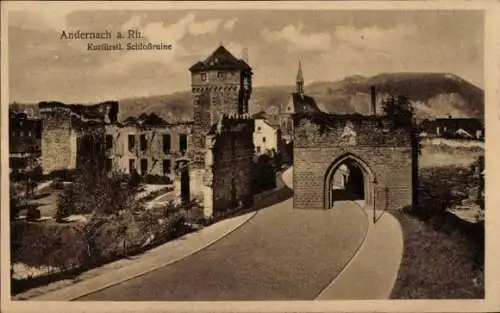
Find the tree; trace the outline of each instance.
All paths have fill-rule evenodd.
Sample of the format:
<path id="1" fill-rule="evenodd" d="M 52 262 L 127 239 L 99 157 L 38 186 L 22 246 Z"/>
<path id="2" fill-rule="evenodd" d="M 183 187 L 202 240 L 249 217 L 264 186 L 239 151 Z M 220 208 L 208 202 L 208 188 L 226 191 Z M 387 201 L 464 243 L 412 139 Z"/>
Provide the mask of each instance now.
<path id="1" fill-rule="evenodd" d="M 412 140 L 413 144 L 417 147 L 416 151 L 420 156 L 422 148 L 420 143 L 419 128 L 416 122 L 414 109 L 410 102 L 408 96 L 399 96 L 391 96 L 383 101 L 383 110 L 386 116 L 388 116 L 394 124 L 395 127 L 405 128 L 409 128 L 411 132 Z"/>
<path id="2" fill-rule="evenodd" d="M 383 104 L 383 108 L 385 115 L 394 118 L 394 121 L 407 124 L 409 122 L 413 122 L 414 110 L 407 96 L 399 96 L 395 97 L 391 95 L 388 99 L 384 100 Z"/>

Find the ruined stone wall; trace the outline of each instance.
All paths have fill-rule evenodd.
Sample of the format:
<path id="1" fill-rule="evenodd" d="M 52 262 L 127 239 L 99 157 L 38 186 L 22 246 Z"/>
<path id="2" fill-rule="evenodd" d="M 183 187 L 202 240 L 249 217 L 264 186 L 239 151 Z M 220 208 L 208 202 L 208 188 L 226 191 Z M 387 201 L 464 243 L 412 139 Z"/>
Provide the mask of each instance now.
<path id="1" fill-rule="evenodd" d="M 253 138 L 253 120 L 242 120 L 239 123 L 232 125 L 230 130 L 224 130 L 220 133 L 207 137 L 206 171 L 204 185 L 210 187 L 210 189 L 205 188 L 205 206 L 210 209 L 206 211 L 219 212 L 223 212 L 236 207 L 240 201 L 244 205 L 251 205 L 253 198 L 253 157 L 254 153 Z"/>
<path id="2" fill-rule="evenodd" d="M 42 161 L 43 173 L 48 174 L 54 171 L 74 169 L 76 165 L 76 153 L 74 150 L 76 147 L 76 138 L 77 134 L 71 129 L 71 122 L 70 111 L 64 108 L 56 108 L 52 109 L 41 109 L 42 123 L 41 155 Z"/>
<path id="3" fill-rule="evenodd" d="M 361 117 L 340 116 L 324 123 L 316 123 L 306 119 L 296 120 L 294 139 L 294 204 L 295 208 L 312 209 L 321 209 L 326 208 L 325 179 L 330 168 L 335 161 L 344 156 L 351 155 L 365 163 L 369 171 L 364 173 L 364 179 L 369 181 L 364 185 L 368 188 L 373 188 L 374 194 L 374 204 L 376 209 L 387 210 L 399 209 L 407 205 L 411 205 L 413 200 L 413 186 L 416 173 L 415 147 L 412 142 L 411 130 L 400 127 L 394 127 L 389 120 L 379 117 Z"/>
<path id="4" fill-rule="evenodd" d="M 164 160 L 170 160 L 170 170 L 166 175 L 173 179 L 176 161 L 180 158 L 191 158 L 191 125 L 180 124 L 147 128 L 143 128 L 135 126 L 124 126 L 110 125 L 106 127 L 106 134 L 112 136 L 112 142 L 111 147 L 107 152 L 107 157 L 112 159 L 113 169 L 126 173 L 130 173 L 130 169 L 129 164 L 132 159 L 138 172 L 146 175 L 164 176 Z M 180 134 L 187 135 L 187 150 L 183 151 L 180 150 Z M 170 149 L 164 150 L 163 135 L 170 135 Z M 141 171 L 141 160 L 147 160 L 147 173 L 142 173 Z M 141 136 L 144 135 L 146 140 L 146 148 L 141 150 Z M 129 149 L 129 135 L 134 136 L 134 146 Z"/>

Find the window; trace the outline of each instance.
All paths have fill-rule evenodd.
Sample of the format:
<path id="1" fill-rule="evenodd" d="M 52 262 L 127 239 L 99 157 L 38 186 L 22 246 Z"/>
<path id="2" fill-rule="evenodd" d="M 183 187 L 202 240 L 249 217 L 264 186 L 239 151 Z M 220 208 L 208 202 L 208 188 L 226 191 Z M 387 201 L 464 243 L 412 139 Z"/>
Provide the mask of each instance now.
<path id="1" fill-rule="evenodd" d="M 20 137 L 23 137 L 24 136 L 24 132 L 22 131 L 20 131 Z"/>
<path id="2" fill-rule="evenodd" d="M 218 72 L 217 74 L 217 78 L 223 80 L 224 80 L 226 76 L 225 74 L 227 73 L 223 72 Z"/>
<path id="3" fill-rule="evenodd" d="M 32 132 L 30 131 L 28 131 L 28 136 L 31 137 L 32 136 Z"/>
<path id="4" fill-rule="evenodd" d="M 129 172 L 132 173 L 135 169 L 135 159 L 129 159 Z"/>
<path id="5" fill-rule="evenodd" d="M 260 153 L 261 152 L 261 148 L 262 147 L 258 146 L 256 148 L 257 153 Z"/>
<path id="6" fill-rule="evenodd" d="M 143 151 L 147 149 L 147 140 L 146 135 L 141 135 L 140 138 L 140 147 L 141 151 Z"/>
<path id="7" fill-rule="evenodd" d="M 179 137 L 179 149 L 181 152 L 185 152 L 187 149 L 187 135 L 185 134 L 180 134 Z"/>
<path id="8" fill-rule="evenodd" d="M 113 136 L 111 135 L 106 135 L 105 141 L 106 143 L 106 150 L 108 150 L 112 149 L 113 145 Z"/>
<path id="9" fill-rule="evenodd" d="M 164 160 L 163 161 L 163 174 L 166 175 L 171 173 L 171 161 L 170 159 L 166 159 Z"/>
<path id="10" fill-rule="evenodd" d="M 163 135 L 163 152 L 166 153 L 170 153 L 171 147 L 171 138 L 170 134 L 167 134 Z"/>
<path id="11" fill-rule="evenodd" d="M 141 159 L 140 163 L 141 169 L 141 174 L 144 175 L 147 173 L 148 169 L 148 160 L 146 159 Z"/>
<path id="12" fill-rule="evenodd" d="M 261 126 L 257 127 L 257 131 L 261 131 L 261 127 L 259 127 Z"/>
<path id="13" fill-rule="evenodd" d="M 105 161 L 105 170 L 109 172 L 110 171 L 112 170 L 112 160 L 111 158 L 107 158 Z"/>
<path id="14" fill-rule="evenodd" d="M 201 73 L 201 79 L 202 81 L 206 81 L 207 79 L 207 74 L 205 73 Z"/>
<path id="15" fill-rule="evenodd" d="M 266 142 L 266 137 L 262 137 L 262 142 Z"/>
<path id="16" fill-rule="evenodd" d="M 128 147 L 129 151 L 131 151 L 135 149 L 135 136 L 133 135 L 128 135 Z"/>

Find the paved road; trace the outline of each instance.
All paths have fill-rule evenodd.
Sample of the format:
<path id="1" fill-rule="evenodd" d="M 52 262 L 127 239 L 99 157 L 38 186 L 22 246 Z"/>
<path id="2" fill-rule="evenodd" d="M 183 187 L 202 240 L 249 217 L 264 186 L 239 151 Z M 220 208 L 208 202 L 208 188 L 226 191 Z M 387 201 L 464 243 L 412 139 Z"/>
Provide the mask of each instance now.
<path id="1" fill-rule="evenodd" d="M 172 301 L 261 300 L 313 300 L 341 271 L 359 248 L 366 234 L 368 221 L 361 209 L 354 202 L 342 202 L 333 210 L 294 210 L 292 198 L 262 209 L 247 223 L 216 243 L 180 261 L 141 276 L 79 299 L 77 301 L 132 301 L 136 300 L 155 301 L 168 300 Z"/>

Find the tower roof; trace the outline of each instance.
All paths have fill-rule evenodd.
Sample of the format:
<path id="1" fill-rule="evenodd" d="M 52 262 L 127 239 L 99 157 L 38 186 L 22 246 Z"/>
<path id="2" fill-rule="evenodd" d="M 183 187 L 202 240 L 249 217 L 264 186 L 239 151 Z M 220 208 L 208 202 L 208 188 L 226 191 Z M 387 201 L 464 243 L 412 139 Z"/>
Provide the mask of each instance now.
<path id="1" fill-rule="evenodd" d="M 251 67 L 243 60 L 237 58 L 233 55 L 221 44 L 211 55 L 204 60 L 198 62 L 191 66 L 189 70 L 192 72 L 196 71 L 209 70 L 225 69 L 246 70 L 251 70 Z"/>
<path id="2" fill-rule="evenodd" d="M 304 80 L 301 66 L 301 62 L 299 59 L 298 68 L 298 69 L 296 81 L 299 82 L 304 82 Z"/>
<path id="3" fill-rule="evenodd" d="M 321 111 L 317 105 L 317 104 L 314 98 L 303 94 L 296 93 L 292 93 L 291 97 L 291 101 L 293 106 L 293 112 L 296 113 L 320 113 Z"/>

